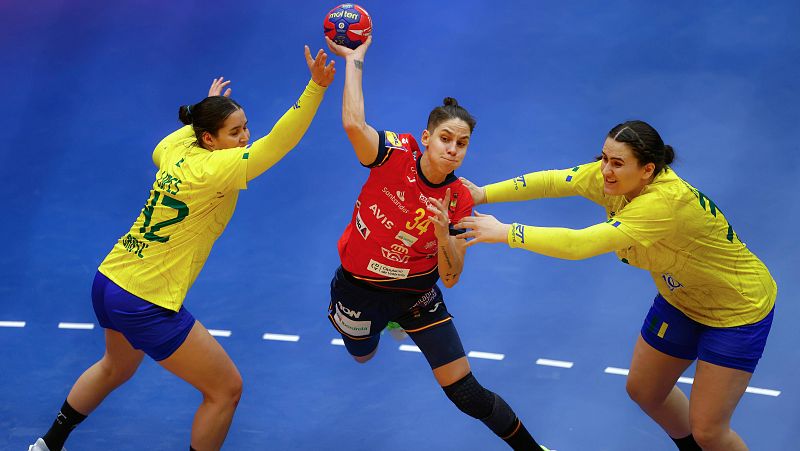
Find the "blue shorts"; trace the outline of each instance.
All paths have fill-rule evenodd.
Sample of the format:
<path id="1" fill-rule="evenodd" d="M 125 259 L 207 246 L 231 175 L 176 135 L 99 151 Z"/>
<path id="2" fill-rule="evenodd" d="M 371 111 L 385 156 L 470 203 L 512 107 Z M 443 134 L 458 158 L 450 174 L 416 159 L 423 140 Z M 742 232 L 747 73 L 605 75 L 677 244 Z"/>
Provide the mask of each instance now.
<path id="1" fill-rule="evenodd" d="M 328 318 L 341 335 L 350 354 L 356 356 L 364 356 L 373 352 L 378 345 L 381 333 L 389 321 L 397 322 L 408 334 L 426 357 L 431 368 L 436 368 L 465 356 L 462 344 L 443 299 L 441 291 L 437 286 L 422 294 L 382 290 L 368 285 L 354 278 L 340 266 L 336 271 L 331 284 L 331 300 L 328 310 Z"/>
<path id="2" fill-rule="evenodd" d="M 774 309 L 762 320 L 753 324 L 733 327 L 712 327 L 701 324 L 691 319 L 669 303 L 660 294 L 657 295 L 641 329 L 642 338 L 651 346 L 661 352 L 677 358 L 691 360 L 697 359 L 721 366 L 745 371 L 753 373 L 762 355 L 772 323 Z"/>
<path id="3" fill-rule="evenodd" d="M 177 312 L 162 307 L 135 296 L 121 288 L 99 271 L 96 274 L 92 288 L 92 300 L 95 313 L 101 327 L 121 332 L 135 349 L 140 349 L 157 361 L 165 359 L 174 353 L 183 343 L 194 325 L 195 319 L 190 312 L 183 307 Z"/>

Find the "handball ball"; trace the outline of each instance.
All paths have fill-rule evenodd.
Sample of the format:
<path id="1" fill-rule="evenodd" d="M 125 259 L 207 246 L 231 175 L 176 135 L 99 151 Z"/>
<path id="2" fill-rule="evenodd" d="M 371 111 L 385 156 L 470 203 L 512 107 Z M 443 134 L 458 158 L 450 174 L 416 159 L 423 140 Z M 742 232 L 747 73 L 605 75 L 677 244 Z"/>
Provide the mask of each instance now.
<path id="1" fill-rule="evenodd" d="M 365 42 L 372 32 L 372 20 L 368 13 L 360 6 L 353 4 L 342 4 L 332 9 L 327 15 L 323 23 L 324 29 L 324 34 L 335 43 L 353 49 Z"/>

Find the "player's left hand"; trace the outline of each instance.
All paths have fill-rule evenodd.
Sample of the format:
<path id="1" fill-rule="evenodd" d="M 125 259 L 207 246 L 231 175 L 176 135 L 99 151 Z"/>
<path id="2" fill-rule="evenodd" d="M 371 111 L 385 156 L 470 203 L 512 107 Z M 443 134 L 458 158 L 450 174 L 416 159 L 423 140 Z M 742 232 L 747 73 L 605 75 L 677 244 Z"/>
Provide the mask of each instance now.
<path id="1" fill-rule="evenodd" d="M 428 211 L 432 214 L 428 217 L 434 225 L 436 238 L 441 242 L 446 242 L 449 236 L 449 222 L 448 207 L 450 203 L 451 195 L 450 189 L 448 188 L 443 199 L 437 199 L 432 197 L 428 198 L 429 203 L 427 206 Z"/>
<path id="2" fill-rule="evenodd" d="M 231 93 L 231 88 L 227 88 L 222 95 L 222 90 L 231 83 L 231 80 L 227 80 L 223 81 L 225 77 L 221 77 L 213 79 L 211 86 L 208 93 L 208 97 L 224 95 L 225 97 L 229 97 Z"/>
<path id="3" fill-rule="evenodd" d="M 304 49 L 305 57 L 308 66 L 311 73 L 312 80 L 321 87 L 326 87 L 332 83 L 335 73 L 335 62 L 333 59 L 326 65 L 328 55 L 322 49 L 318 50 L 316 56 L 312 59 L 309 47 L 306 45 Z"/>
<path id="4" fill-rule="evenodd" d="M 493 215 L 485 215 L 475 211 L 473 216 L 464 217 L 453 227 L 457 229 L 470 229 L 465 232 L 457 236 L 457 238 L 467 240 L 466 245 L 469 246 L 482 242 L 489 243 L 507 242 L 507 236 L 511 225 L 499 222 Z"/>

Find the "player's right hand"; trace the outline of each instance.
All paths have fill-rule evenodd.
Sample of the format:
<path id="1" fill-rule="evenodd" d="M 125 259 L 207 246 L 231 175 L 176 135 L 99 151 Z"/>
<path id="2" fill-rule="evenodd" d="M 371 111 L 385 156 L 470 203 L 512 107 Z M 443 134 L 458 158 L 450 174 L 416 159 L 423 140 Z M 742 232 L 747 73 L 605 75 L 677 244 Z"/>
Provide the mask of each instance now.
<path id="1" fill-rule="evenodd" d="M 225 77 L 221 77 L 213 79 L 211 86 L 208 93 L 208 97 L 224 95 L 225 97 L 229 97 L 231 93 L 231 88 L 227 88 L 222 95 L 222 91 L 225 87 L 231 83 L 231 80 L 223 81 Z"/>
<path id="2" fill-rule="evenodd" d="M 460 176 L 459 178 L 463 185 L 467 187 L 473 199 L 474 205 L 480 205 L 486 203 L 485 187 L 480 187 L 476 185 L 467 179 Z"/>
<path id="3" fill-rule="evenodd" d="M 334 43 L 331 39 L 326 36 L 325 39 L 328 46 L 332 53 L 345 58 L 352 57 L 363 61 L 365 53 L 372 42 L 372 36 L 370 35 L 365 42 L 355 49 L 351 49 L 345 46 Z"/>

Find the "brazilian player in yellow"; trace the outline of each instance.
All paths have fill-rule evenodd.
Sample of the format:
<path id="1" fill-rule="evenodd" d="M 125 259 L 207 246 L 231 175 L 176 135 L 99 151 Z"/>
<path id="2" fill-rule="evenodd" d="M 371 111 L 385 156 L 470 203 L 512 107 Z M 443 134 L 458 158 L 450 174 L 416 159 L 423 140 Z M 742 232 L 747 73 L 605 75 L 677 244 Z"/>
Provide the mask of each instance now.
<path id="1" fill-rule="evenodd" d="M 716 203 L 681 178 L 669 166 L 675 157 L 672 147 L 664 144 L 657 131 L 644 121 L 629 121 L 614 127 L 605 140 L 600 161 L 562 170 L 535 172 L 480 188 L 466 180 L 476 204 L 579 195 L 605 207 L 608 220 L 581 230 L 502 223 L 489 214 L 463 218 L 457 227 L 471 230 L 459 236 L 471 245 L 482 242 L 505 242 L 510 246 L 562 259 L 582 259 L 614 251 L 622 262 L 650 271 L 658 292 L 635 346 L 626 389 L 633 400 L 670 435 L 680 450 L 715 450 L 736 451 L 748 449 L 740 437 L 730 428 L 730 420 L 762 354 L 771 325 L 777 288 L 766 266 L 743 244 Z M 678 378 L 694 360 L 698 360 L 690 401 L 675 385 Z"/>
<path id="2" fill-rule="evenodd" d="M 30 446 L 29 451 L 61 450 L 71 430 L 96 408 L 109 393 L 132 377 L 146 353 L 168 370 L 197 388 L 204 397 L 192 424 L 190 450 L 218 450 L 222 446 L 242 391 L 242 379 L 234 363 L 205 327 L 182 306 L 186 294 L 204 265 L 213 244 L 223 231 L 235 209 L 239 190 L 246 189 L 247 183 L 268 169 L 295 147 L 307 130 L 335 73 L 333 61 L 326 65 L 327 54 L 320 50 L 313 59 L 307 45 L 304 53 L 312 77 L 298 100 L 275 125 L 271 132 L 249 146 L 250 133 L 243 109 L 229 97 L 230 88 L 222 92 L 230 82 L 215 78 L 206 99 L 194 105 L 180 107 L 179 117 L 186 126 L 167 136 L 154 149 L 153 160 L 158 169 L 146 204 L 131 228 L 114 246 L 99 268 L 92 289 L 92 301 L 99 323 L 105 330 L 106 354 L 78 378 L 48 433 Z"/>

